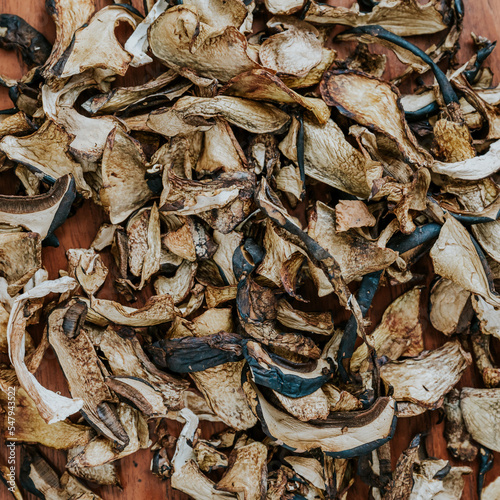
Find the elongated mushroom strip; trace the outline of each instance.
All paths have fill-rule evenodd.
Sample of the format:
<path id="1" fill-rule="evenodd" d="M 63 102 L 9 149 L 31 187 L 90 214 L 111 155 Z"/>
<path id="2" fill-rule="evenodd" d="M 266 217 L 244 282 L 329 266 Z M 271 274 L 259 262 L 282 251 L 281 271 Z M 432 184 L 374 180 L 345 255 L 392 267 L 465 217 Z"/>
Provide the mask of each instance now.
<path id="1" fill-rule="evenodd" d="M 380 445 L 391 437 L 395 429 L 395 401 L 389 397 L 379 398 L 369 410 L 331 413 L 327 419 L 308 423 L 296 419 L 277 409 L 268 402 L 264 398 L 257 388 L 246 381 L 244 387 L 253 410 L 258 417 L 265 433 L 270 437 L 281 442 L 283 446 L 298 453 L 302 453 L 314 449 L 319 448 L 330 455 L 341 458 L 347 458 L 367 453 Z"/>
<path id="2" fill-rule="evenodd" d="M 75 466 L 82 467 L 93 467 L 103 465 L 112 462 L 136 452 L 137 450 L 149 447 L 149 434 L 146 420 L 141 412 L 124 403 L 118 403 L 117 413 L 121 427 L 125 428 L 128 439 L 128 444 L 124 447 L 117 449 L 114 445 L 112 441 L 103 436 L 98 436 L 88 443 L 80 453 L 76 455 L 68 462 L 67 467 L 71 468 Z"/>
<path id="3" fill-rule="evenodd" d="M 99 11 L 86 26 L 82 27 L 75 32 L 71 44 L 53 68 L 53 73 L 60 78 L 65 78 L 82 73 L 86 70 L 96 68 L 105 69 L 111 74 L 124 75 L 132 58 L 130 54 L 125 51 L 116 38 L 114 31 L 118 23 L 125 22 L 135 28 L 139 18 L 121 6 L 107 6 Z M 99 43 L 95 44 L 98 38 Z"/>
<path id="4" fill-rule="evenodd" d="M 394 398 L 399 401 L 410 401 L 431 409 L 439 408 L 443 403 L 444 396 L 460 379 L 464 371 L 472 362 L 472 356 L 462 349 L 458 341 L 445 343 L 441 348 L 431 351 L 425 351 L 415 358 L 410 358 L 400 361 L 392 361 L 382 366 L 380 371 L 380 375 L 383 381 L 394 388 Z"/>
<path id="5" fill-rule="evenodd" d="M 77 190 L 86 197 L 90 197 L 90 189 L 84 178 L 81 165 L 74 161 L 69 153 L 71 137 L 65 130 L 51 120 L 47 120 L 36 132 L 29 136 L 25 137 L 5 136 L 0 142 L 0 149 L 11 159 L 25 165 L 36 173 L 41 173 L 55 179 L 59 178 L 70 173 L 75 179 Z"/>
<path id="6" fill-rule="evenodd" d="M 437 161 L 433 163 L 431 167 L 434 172 L 458 179 L 469 180 L 478 180 L 489 176 L 497 172 L 500 168 L 500 140 L 492 144 L 487 152 L 483 155 L 452 163 L 446 163 Z"/>
<path id="7" fill-rule="evenodd" d="M 189 408 L 183 408 L 180 413 L 186 422 L 177 440 L 175 453 L 172 462 L 174 471 L 171 478 L 172 487 L 185 493 L 194 498 L 216 500 L 224 500 L 237 499 L 236 495 L 223 492 L 218 492 L 215 488 L 215 483 L 204 475 L 199 468 L 193 446 L 199 422 L 198 418 Z"/>
<path id="8" fill-rule="evenodd" d="M 400 103 L 400 96 L 397 89 L 384 81 L 360 72 L 339 70 L 326 73 L 320 86 L 322 97 L 328 105 L 337 107 L 341 113 L 372 130 L 383 134 L 395 142 L 403 157 L 411 164 L 419 166 L 425 166 L 432 163 L 432 156 L 419 146 L 404 117 L 404 112 Z"/>
<path id="9" fill-rule="evenodd" d="M 111 300 L 91 298 L 91 310 L 98 315 L 105 319 L 105 322 L 112 322 L 120 325 L 136 327 L 156 325 L 167 322 L 172 321 L 179 312 L 175 306 L 170 295 L 151 296 L 144 306 L 137 309 L 121 305 L 117 302 Z M 87 318 L 92 322 L 94 318 Z"/>
<path id="10" fill-rule="evenodd" d="M 268 71 L 262 69 L 258 69 L 238 75 L 230 80 L 221 90 L 221 94 L 234 96 L 261 101 L 272 101 L 280 103 L 293 104 L 297 104 L 312 112 L 320 124 L 325 124 L 330 117 L 330 111 L 326 105 L 322 100 L 308 97 L 304 97 L 289 89 L 279 78 Z"/>
<path id="11" fill-rule="evenodd" d="M 23 309 L 30 299 L 35 299 L 44 297 L 51 293 L 63 293 L 76 289 L 77 283 L 73 278 L 63 277 L 52 281 L 47 281 L 16 297 L 10 315 L 7 330 L 7 334 L 9 349 L 9 356 L 20 384 L 33 400 L 42 418 L 50 424 L 64 419 L 82 408 L 84 401 L 80 399 L 73 399 L 62 396 L 44 388 L 28 370 L 25 364 L 25 338 L 26 320 L 23 314 Z"/>
<path id="12" fill-rule="evenodd" d="M 166 11 L 157 18 L 150 28 L 148 33 L 149 43 L 152 53 L 169 67 L 190 79 L 196 84 L 204 80 L 208 83 L 214 78 L 224 83 L 240 73 L 261 67 L 254 59 L 254 55 L 248 46 L 245 36 L 232 26 L 214 28 L 202 22 L 195 7 L 179 5 Z"/>
<path id="13" fill-rule="evenodd" d="M 145 178 L 145 156 L 139 143 L 125 133 L 119 128 L 115 128 L 107 138 L 102 160 L 102 172 L 103 186 L 100 191 L 100 195 L 103 206 L 109 214 L 110 219 L 113 224 L 119 223 L 126 219 L 130 214 L 147 202 L 152 195 Z"/>
<path id="14" fill-rule="evenodd" d="M 338 24 L 350 26 L 360 26 L 374 24 L 380 25 L 399 36 L 408 36 L 440 32 L 448 27 L 445 21 L 447 17 L 449 9 L 442 10 L 443 4 L 437 0 L 429 0 L 424 5 L 417 0 L 383 0 L 376 2 L 372 11 L 367 13 L 360 12 L 357 2 L 351 8 L 331 6 L 312 0 L 304 18 L 310 22 L 320 24 Z"/>
<path id="15" fill-rule="evenodd" d="M 82 399 L 84 403 L 80 411 L 84 417 L 93 427 L 98 429 L 105 436 L 114 441 L 122 448 L 128 444 L 128 436 L 118 420 L 114 408 L 110 403 L 116 402 L 116 398 L 111 392 L 105 382 L 100 369 L 98 357 L 88 336 L 81 328 L 86 316 L 87 306 L 76 299 L 72 299 L 66 306 L 53 310 L 48 319 L 48 339 L 56 354 L 60 365 L 68 381 L 70 392 L 74 398 Z"/>
<path id="16" fill-rule="evenodd" d="M 423 348 L 422 325 L 419 317 L 421 288 L 415 288 L 402 295 L 391 304 L 385 311 L 380 324 L 368 338 L 371 345 L 376 351 L 378 357 L 387 356 L 390 361 L 396 359 L 391 352 L 398 341 L 403 341 L 405 346 L 402 355 L 407 356 L 416 356 L 422 352 Z M 359 371 L 361 365 L 364 360 L 368 359 L 369 355 L 367 346 L 363 343 L 354 353 L 351 359 L 350 369 L 354 372 Z"/>
<path id="17" fill-rule="evenodd" d="M 446 213 L 445 217 L 446 221 L 436 242 L 430 252 L 434 267 L 436 273 L 456 283 L 466 290 L 479 295 L 489 304 L 498 307 L 500 306 L 500 298 L 490 290 L 487 277 L 480 258 L 469 234 L 463 226 L 451 216 Z"/>
<path id="18" fill-rule="evenodd" d="M 319 313 L 310 312 L 309 313 L 294 309 L 286 300 L 281 300 L 278 302 L 277 315 L 277 319 L 283 326 L 297 330 L 305 331 L 322 335 L 329 335 L 334 331 L 334 326 L 329 312 Z"/>
<path id="19" fill-rule="evenodd" d="M 54 21 L 56 26 L 56 39 L 49 58 L 45 64 L 44 75 L 47 79 L 54 75 L 53 70 L 72 41 L 75 31 L 88 22 L 95 10 L 96 4 L 96 0 L 54 0 L 47 4 L 47 9 Z"/>
<path id="20" fill-rule="evenodd" d="M 285 112 L 268 103 L 257 102 L 237 97 L 220 95 L 212 98 L 194 97 L 182 97 L 170 108 L 165 108 L 152 112 L 147 118 L 147 127 L 152 130 L 168 137 L 181 135 L 198 130 L 205 130 L 213 126 L 213 118 L 222 117 L 230 123 L 253 133 L 265 133 L 278 131 L 288 123 L 290 117 Z"/>
<path id="21" fill-rule="evenodd" d="M 228 492 L 238 493 L 238 497 L 244 500 L 259 500 L 266 496 L 267 488 L 267 456 L 268 452 L 267 447 L 262 443 L 254 442 L 236 449 L 230 457 L 231 463 L 228 470 L 217 484 L 215 489 Z"/>

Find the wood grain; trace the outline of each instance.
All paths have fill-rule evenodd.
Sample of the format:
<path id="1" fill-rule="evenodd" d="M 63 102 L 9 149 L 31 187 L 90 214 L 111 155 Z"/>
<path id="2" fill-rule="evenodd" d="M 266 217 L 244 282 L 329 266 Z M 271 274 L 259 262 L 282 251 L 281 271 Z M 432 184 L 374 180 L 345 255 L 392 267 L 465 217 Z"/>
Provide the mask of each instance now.
<path id="1" fill-rule="evenodd" d="M 150 473 L 149 468 L 152 455 L 149 450 L 144 450 L 120 461 L 120 472 L 123 490 L 106 487 L 94 489 L 106 500 L 136 500 L 140 499 L 157 500 L 163 499 L 180 500 L 188 497 L 170 488 L 169 482 L 161 481 Z M 43 252 L 43 262 L 51 278 L 57 277 L 59 270 L 66 268 L 65 252 L 71 248 L 88 248 L 100 225 L 106 218 L 101 209 L 89 202 L 84 202 L 74 216 L 55 232 L 61 242 L 59 248 L 45 248 Z M 427 433 L 426 446 L 429 456 L 452 460 L 452 464 L 460 465 L 447 453 L 439 411 L 429 412 L 411 419 L 399 419 L 395 436 L 391 444 L 393 464 L 417 432 Z M 466 5 L 465 26 L 461 41 L 460 62 L 465 62 L 472 52 L 469 35 L 471 31 L 494 40 L 497 36 L 496 20 L 500 18 L 500 2 L 488 0 L 467 0 Z M 18 14 L 44 34 L 51 42 L 54 38 L 54 25 L 45 10 L 43 0 L 0 0 L 0 13 Z M 448 339 L 430 326 L 426 309 L 429 287 L 432 277 L 432 269 L 428 260 L 418 265 L 416 272 L 425 275 L 423 297 L 422 319 L 425 333 L 425 348 L 430 349 L 438 347 Z M 66 383 L 53 352 L 49 350 L 36 376 L 44 386 L 68 395 Z M 408 288 L 399 286 L 393 287 L 385 286 L 377 295 L 370 313 L 371 324 L 377 324 L 388 304 Z M 0 73 L 17 79 L 26 70 L 15 54 L 0 50 Z M 465 478 L 464 500 L 476 500 L 477 463 L 473 463 L 474 474 Z M 61 474 L 66 461 L 64 453 L 44 448 L 43 453 Z M 348 498 L 352 500 L 368 498 L 368 487 L 358 479 L 351 490 Z M 482 381 L 471 367 L 465 373 L 459 385 L 482 387 Z M 144 80 L 144 72 L 134 70 L 118 83 L 132 85 L 140 83 Z M 402 65 L 389 54 L 387 78 L 401 73 Z M 332 302 L 322 300 L 314 306 L 332 308 L 337 320 L 345 319 L 345 311 L 338 310 Z M 223 428 L 220 424 L 202 423 L 202 436 L 207 437 Z M 99 297 L 118 298 L 111 284 L 113 280 L 109 278 Z M 12 104 L 5 89 L 0 89 L 0 109 L 11 108 Z M 496 50 L 488 60 L 493 70 L 500 71 L 500 51 Z M 0 192 L 5 193 L 15 191 L 15 181 L 7 183 L 3 175 L 0 184 Z M 492 471 L 487 474 L 487 484 L 500 473 L 500 461 L 497 453 L 496 462 Z M 181 425 L 172 421 L 168 428 L 173 435 L 178 435 Z M 4 485 L 0 482 L 0 499 L 8 499 L 9 495 Z M 420 45 L 428 46 L 433 39 L 421 37 L 415 41 Z M 104 256 L 112 274 L 117 271 L 109 255 Z M 336 5 L 351 5 L 353 0 L 330 2 Z M 142 12 L 142 0 L 133 0 L 133 5 Z M 112 2 L 97 0 L 99 8 Z M 0 453 L 4 458 L 6 450 L 2 442 Z M 26 494 L 25 499 L 32 500 L 34 496 Z M 139 300 L 144 302 L 147 292 Z M 20 465 L 18 460 L 17 473 Z"/>

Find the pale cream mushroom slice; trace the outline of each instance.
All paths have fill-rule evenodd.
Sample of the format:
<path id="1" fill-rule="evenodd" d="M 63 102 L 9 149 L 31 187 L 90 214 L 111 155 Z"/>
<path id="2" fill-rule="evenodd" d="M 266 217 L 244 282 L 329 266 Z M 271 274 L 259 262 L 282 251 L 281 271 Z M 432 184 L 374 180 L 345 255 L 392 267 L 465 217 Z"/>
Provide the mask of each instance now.
<path id="1" fill-rule="evenodd" d="M 74 466 L 68 467 L 68 472 L 77 477 L 101 486 L 121 486 L 121 483 L 116 464 L 112 462 L 98 466 L 92 467 L 84 467 Z M 73 457 L 83 451 L 84 446 L 80 445 L 69 449 L 67 457 L 68 461 L 71 461 Z"/>

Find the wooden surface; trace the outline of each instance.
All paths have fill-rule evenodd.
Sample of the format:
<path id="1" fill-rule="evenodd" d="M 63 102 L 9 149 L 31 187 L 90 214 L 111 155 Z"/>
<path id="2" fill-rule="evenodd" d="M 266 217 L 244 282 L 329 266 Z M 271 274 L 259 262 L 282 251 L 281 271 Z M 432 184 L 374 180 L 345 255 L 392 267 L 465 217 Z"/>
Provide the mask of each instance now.
<path id="1" fill-rule="evenodd" d="M 120 472 L 123 490 L 106 487 L 94 489 L 106 500 L 135 500 L 186 499 L 185 495 L 171 489 L 168 482 L 159 480 L 149 472 L 149 468 L 152 455 L 149 450 L 143 450 L 120 461 Z M 105 216 L 98 207 L 86 202 L 56 233 L 60 241 L 60 248 L 46 248 L 43 252 L 43 263 L 52 278 L 57 277 L 59 269 L 66 269 L 65 250 L 72 248 L 88 248 Z M 417 432 L 428 433 L 425 442 L 429 456 L 451 460 L 452 464 L 461 465 L 452 459 L 447 451 L 443 433 L 444 424 L 440 422 L 440 411 L 428 412 L 418 417 L 399 420 L 396 433 L 392 443 L 393 466 L 399 455 Z M 472 53 L 469 34 L 472 30 L 477 34 L 496 40 L 498 31 L 495 25 L 500 16 L 500 0 L 465 0 L 465 26 L 461 41 L 460 61 L 464 63 Z M 21 16 L 46 36 L 51 42 L 54 38 L 54 25 L 44 10 L 44 0 L 0 0 L 0 13 L 13 13 Z M 448 339 L 430 327 L 426 311 L 429 285 L 432 278 L 430 262 L 420 262 L 417 271 L 425 277 L 424 284 L 422 319 L 425 331 L 425 349 L 437 348 Z M 66 383 L 53 353 L 49 350 L 37 374 L 42 385 L 68 395 Z M 379 321 L 384 310 L 390 302 L 409 287 L 382 287 L 375 300 L 370 315 L 373 325 Z M 25 71 L 15 54 L 0 50 L 0 73 L 14 78 L 19 77 Z M 474 474 L 465 478 L 464 500 L 477 500 L 476 487 L 477 463 L 473 463 Z M 44 454 L 61 474 L 64 469 L 65 453 L 42 448 Z M 471 368 L 464 373 L 460 385 L 482 387 L 482 383 L 476 372 Z M 349 499 L 368 499 L 368 487 L 358 480 L 350 491 Z M 143 70 L 135 70 L 124 79 L 126 84 L 142 83 L 146 76 Z M 402 66 L 391 56 L 386 77 L 395 76 L 401 72 Z M 202 436 L 206 437 L 223 428 L 220 424 L 202 423 Z M 111 285 L 112 281 L 110 276 L 99 296 L 105 298 L 117 298 Z M 487 60 L 493 70 L 500 71 L 500 48 Z M 487 474 L 486 484 L 500 474 L 500 457 L 496 453 L 496 463 L 493 470 Z M 13 107 L 5 89 L 0 89 L 0 109 Z M 0 181 L 0 193 L 12 193 L 15 185 Z M 170 425 L 171 433 L 178 436 L 181 426 L 174 421 Z M 0 482 L 0 499 L 10 498 L 5 486 Z M 111 274 L 115 270 L 109 255 L 105 254 L 106 263 L 110 266 Z M 333 311 L 338 320 L 346 319 L 343 311 Z M 350 5 L 352 0 L 330 2 L 337 5 Z M 142 0 L 134 0 L 133 5 L 142 11 Z M 426 46 L 431 42 L 420 36 L 418 43 Z M 328 307 L 328 301 L 321 300 L 315 306 Z M 98 8 L 111 3 L 98 0 Z M 2 441 L 0 453 L 5 458 L 5 447 Z M 34 499 L 29 493 L 25 498 Z M 494 85 L 500 81 L 495 78 Z"/>

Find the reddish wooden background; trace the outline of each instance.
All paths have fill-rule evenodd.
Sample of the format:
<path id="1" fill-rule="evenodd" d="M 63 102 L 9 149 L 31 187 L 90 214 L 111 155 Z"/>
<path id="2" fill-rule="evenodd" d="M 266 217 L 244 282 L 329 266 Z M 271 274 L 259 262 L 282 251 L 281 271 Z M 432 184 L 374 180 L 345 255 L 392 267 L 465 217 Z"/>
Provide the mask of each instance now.
<path id="1" fill-rule="evenodd" d="M 170 488 L 169 482 L 159 480 L 149 472 L 152 453 L 148 450 L 143 450 L 120 461 L 119 466 L 123 489 L 104 487 L 94 489 L 106 500 L 135 500 L 139 499 L 158 500 L 166 498 L 174 500 L 186 499 L 186 495 Z M 87 202 L 56 233 L 60 241 L 60 247 L 43 249 L 43 262 L 50 274 L 50 278 L 57 277 L 59 269 L 66 269 L 65 251 L 71 248 L 88 248 L 105 216 L 98 207 Z M 414 418 L 399 420 L 395 436 L 392 442 L 393 466 L 399 455 L 407 446 L 414 435 L 419 432 L 427 432 L 426 445 L 429 456 L 450 459 L 443 436 L 444 423 L 437 423 L 441 416 L 436 410 Z M 496 22 L 500 17 L 500 0 L 465 0 L 465 26 L 461 41 L 460 62 L 465 62 L 472 53 L 469 33 L 472 32 L 495 40 L 497 36 Z M 54 38 L 54 25 L 44 9 L 44 0 L 0 0 L 0 13 L 18 14 L 44 34 L 51 42 Z M 45 387 L 68 394 L 65 380 L 53 354 L 49 350 L 36 376 Z M 420 263 L 419 270 L 425 277 L 422 317 L 425 333 L 425 348 L 431 349 L 441 346 L 447 339 L 429 325 L 425 306 L 428 296 L 428 286 L 432 278 L 431 266 L 428 261 Z M 384 310 L 391 301 L 407 289 L 398 286 L 383 288 L 376 298 L 370 316 L 374 325 L 379 321 Z M 0 73 L 15 78 L 20 77 L 25 70 L 15 54 L 0 50 Z M 477 500 L 476 487 L 477 463 L 473 463 L 474 474 L 465 478 L 464 500 Z M 65 464 L 65 453 L 43 448 L 44 454 L 61 474 Z M 470 367 L 463 376 L 460 385 L 481 387 L 482 383 L 477 373 Z M 368 498 L 368 488 L 358 479 L 349 495 L 350 500 Z M 131 85 L 141 83 L 148 77 L 144 70 L 130 70 L 124 82 Z M 220 424 L 202 423 L 202 437 L 207 437 L 224 427 Z M 391 77 L 400 73 L 403 67 L 391 56 L 386 76 Z M 116 298 L 110 277 L 99 295 L 103 298 Z M 489 63 L 494 71 L 500 71 L 500 48 L 489 57 Z M 0 88 L 0 110 L 13 106 L 5 89 Z M 497 453 L 495 466 L 487 475 L 486 484 L 500 474 L 500 458 Z M 3 175 L 0 181 L 0 193 L 11 193 L 15 187 L 10 183 L 3 182 Z M 8 499 L 9 495 L 4 485 L 0 481 L 0 499 Z M 170 427 L 172 434 L 178 435 L 181 425 L 171 421 Z M 351 5 L 353 0 L 339 0 L 329 2 L 336 5 Z M 420 37 L 416 42 L 427 45 L 436 40 Z M 143 12 L 142 0 L 134 0 L 133 5 Z M 113 2 L 103 0 L 97 0 L 98 8 Z M 108 255 L 104 255 L 112 273 L 114 268 Z M 0 455 L 4 459 L 6 450 L 2 441 Z M 27 494 L 25 499 L 34 500 L 34 496 Z M 339 311 L 338 318 L 346 319 L 344 315 Z M 452 464 L 460 465 L 462 463 L 452 460 Z M 500 83 L 496 76 L 494 84 Z M 320 300 L 321 306 L 328 304 Z"/>

